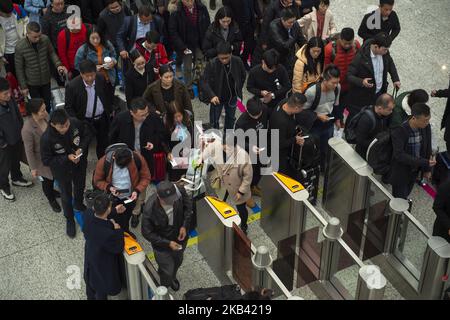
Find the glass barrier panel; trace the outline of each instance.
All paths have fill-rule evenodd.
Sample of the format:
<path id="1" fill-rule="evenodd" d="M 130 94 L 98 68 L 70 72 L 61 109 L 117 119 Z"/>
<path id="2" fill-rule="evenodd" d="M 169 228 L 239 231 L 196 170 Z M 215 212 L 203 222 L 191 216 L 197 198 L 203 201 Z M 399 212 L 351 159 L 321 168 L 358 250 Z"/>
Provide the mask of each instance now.
<path id="1" fill-rule="evenodd" d="M 300 288 L 318 280 L 320 273 L 320 262 L 323 236 L 322 233 L 323 226 L 320 222 L 309 209 L 305 206 L 306 213 L 304 229 L 300 235 L 299 254 L 297 257 L 297 276 L 296 287 Z"/>
<path id="2" fill-rule="evenodd" d="M 428 237 L 421 232 L 408 218 L 406 215 L 403 215 L 401 221 L 399 232 L 396 236 L 396 242 L 394 254 L 397 259 L 410 271 L 417 280 L 419 280 L 425 253 L 427 247 Z"/>
<path id="3" fill-rule="evenodd" d="M 337 270 L 331 278 L 331 282 L 337 291 L 347 300 L 347 299 L 351 300 L 356 298 L 356 291 L 359 273 L 359 266 L 341 245 L 337 240 L 335 243 L 339 251 L 338 259 L 337 264 Z"/>
<path id="4" fill-rule="evenodd" d="M 365 222 L 366 226 L 364 248 L 363 253 L 363 261 L 377 256 L 383 253 L 384 251 L 386 236 L 389 218 L 389 205 L 390 199 L 374 184 L 369 179 L 369 192 L 367 201 L 368 213 L 368 217 Z"/>

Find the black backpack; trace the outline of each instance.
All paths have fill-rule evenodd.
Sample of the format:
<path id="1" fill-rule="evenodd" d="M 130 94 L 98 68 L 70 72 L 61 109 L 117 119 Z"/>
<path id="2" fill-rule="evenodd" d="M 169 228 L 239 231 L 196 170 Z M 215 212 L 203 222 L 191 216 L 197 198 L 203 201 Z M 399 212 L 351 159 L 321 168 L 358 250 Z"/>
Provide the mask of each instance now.
<path id="1" fill-rule="evenodd" d="M 138 170 L 139 172 L 142 166 L 141 160 L 137 153 L 133 151 L 124 143 L 117 143 L 111 145 L 106 148 L 105 153 L 105 160 L 103 168 L 103 172 L 105 177 L 107 177 L 111 168 L 112 160 L 112 158 L 114 154 L 117 150 L 125 148 L 130 150 L 130 152 L 132 152 L 135 163 Z M 95 175 L 95 170 L 94 170 L 92 178 L 92 184 L 94 189 L 97 189 L 95 185 L 94 177 Z"/>
<path id="2" fill-rule="evenodd" d="M 187 300 L 242 300 L 242 295 L 240 289 L 238 285 L 225 285 L 220 287 L 202 288 L 192 289 L 188 291 L 184 294 L 184 299 Z"/>
<path id="3" fill-rule="evenodd" d="M 315 111 L 319 105 L 322 92 L 321 91 L 321 81 L 318 82 L 309 84 L 305 92 L 310 88 L 314 86 L 316 86 L 316 92 L 314 100 L 310 108 L 311 111 Z M 335 96 L 334 103 L 335 104 L 339 94 L 339 89 L 337 86 L 334 91 Z"/>
<path id="4" fill-rule="evenodd" d="M 371 122 L 370 129 L 370 133 L 371 131 L 372 133 L 376 126 L 376 120 L 375 115 L 372 109 L 372 106 L 366 106 L 356 115 L 354 116 L 346 126 L 344 132 L 346 141 L 350 144 L 355 144 L 357 143 L 356 139 L 357 135 L 356 133 L 356 129 L 360 120 L 364 114 L 368 115 Z"/>
<path id="5" fill-rule="evenodd" d="M 393 157 L 393 149 L 391 133 L 391 129 L 387 130 L 379 133 L 369 146 L 367 151 L 366 158 L 368 163 L 372 168 L 375 174 L 380 175 L 384 178 L 388 178 L 391 172 L 391 165 Z"/>

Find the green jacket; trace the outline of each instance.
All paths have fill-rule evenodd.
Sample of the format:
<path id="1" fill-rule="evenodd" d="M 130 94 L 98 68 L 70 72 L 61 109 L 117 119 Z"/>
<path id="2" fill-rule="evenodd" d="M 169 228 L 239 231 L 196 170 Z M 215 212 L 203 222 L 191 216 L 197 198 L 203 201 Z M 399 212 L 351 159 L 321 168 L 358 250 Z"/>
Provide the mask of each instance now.
<path id="1" fill-rule="evenodd" d="M 409 95 L 412 92 L 410 91 L 399 94 L 395 100 L 395 106 L 392 113 L 391 122 L 390 126 L 391 128 L 399 126 L 409 118 L 409 114 L 406 113 L 403 107 L 403 101 L 405 97 Z"/>
<path id="2" fill-rule="evenodd" d="M 21 89 L 29 88 L 27 86 L 40 86 L 49 84 L 51 79 L 50 68 L 50 61 L 57 67 L 61 66 L 62 64 L 55 51 L 49 39 L 46 35 L 41 35 L 41 38 L 37 45 L 37 52 L 33 47 L 27 37 L 18 41 L 16 48 L 15 57 L 16 75 Z"/>

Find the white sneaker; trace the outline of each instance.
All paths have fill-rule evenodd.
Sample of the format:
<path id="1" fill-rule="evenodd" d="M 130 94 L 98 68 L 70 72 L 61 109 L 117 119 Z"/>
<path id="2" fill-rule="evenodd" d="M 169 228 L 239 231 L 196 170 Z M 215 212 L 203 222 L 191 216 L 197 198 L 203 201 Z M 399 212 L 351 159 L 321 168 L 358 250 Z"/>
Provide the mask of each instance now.
<path id="1" fill-rule="evenodd" d="M 12 181 L 12 183 L 14 186 L 24 187 L 28 187 L 32 185 L 32 183 L 33 182 L 29 181 L 26 180 L 22 178 L 14 181 Z"/>
<path id="2" fill-rule="evenodd" d="M 8 191 L 9 187 L 8 189 L 0 189 L 0 192 L 3 197 L 7 200 L 9 201 L 13 201 L 15 200 L 15 196 L 9 189 Z"/>

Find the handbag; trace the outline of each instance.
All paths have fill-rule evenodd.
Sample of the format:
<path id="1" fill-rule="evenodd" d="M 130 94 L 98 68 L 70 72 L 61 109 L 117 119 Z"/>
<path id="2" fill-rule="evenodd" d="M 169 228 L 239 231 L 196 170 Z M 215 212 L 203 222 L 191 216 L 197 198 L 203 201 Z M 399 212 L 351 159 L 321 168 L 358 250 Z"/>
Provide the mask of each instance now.
<path id="1" fill-rule="evenodd" d="M 165 180 L 166 174 L 166 154 L 163 152 L 158 152 L 153 154 L 154 164 L 154 170 L 152 177 L 152 181 L 161 181 Z"/>
<path id="2" fill-rule="evenodd" d="M 215 190 L 220 190 L 221 188 L 221 178 L 217 170 L 216 170 L 212 173 L 211 178 L 211 187 Z"/>

